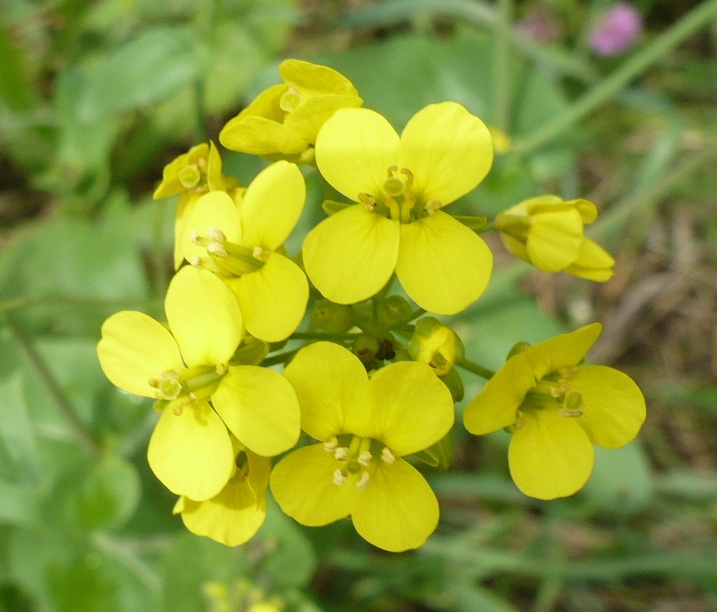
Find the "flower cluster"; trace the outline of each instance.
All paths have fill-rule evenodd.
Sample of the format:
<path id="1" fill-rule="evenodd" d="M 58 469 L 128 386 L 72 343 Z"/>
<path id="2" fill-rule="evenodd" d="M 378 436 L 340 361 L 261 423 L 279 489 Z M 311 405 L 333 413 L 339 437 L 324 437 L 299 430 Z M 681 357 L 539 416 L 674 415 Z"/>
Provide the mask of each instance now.
<path id="1" fill-rule="evenodd" d="M 264 522 L 269 490 L 283 511 L 303 525 L 318 526 L 349 518 L 363 539 L 389 552 L 419 548 L 439 525 L 439 502 L 417 465 L 448 469 L 456 404 L 465 394 L 460 369 L 484 374 L 488 380 L 482 392 L 469 400 L 462 419 L 468 431 L 479 436 L 505 427 L 513 432 L 508 459 L 513 480 L 525 494 L 544 499 L 571 495 L 583 486 L 593 466 L 593 445 L 616 449 L 635 438 L 645 417 L 645 402 L 635 383 L 615 369 L 581 363 L 601 330 L 597 323 L 528 348 L 521 344 L 496 374 L 466 360 L 464 346 L 454 329 L 431 315 L 459 314 L 482 295 L 492 275 L 493 255 L 480 233 L 497 230 L 509 252 L 546 272 L 562 271 L 594 281 L 607 281 L 612 274 L 613 258 L 582 232 L 598 215 L 593 203 L 544 195 L 521 202 L 490 220 L 481 216 L 452 215 L 448 206 L 474 189 L 490 171 L 495 151 L 490 128 L 460 104 L 447 101 L 418 110 L 399 135 L 384 116 L 366 108 L 350 80 L 330 68 L 288 59 L 279 68 L 284 82 L 267 89 L 224 127 L 218 138 L 225 148 L 261 156 L 268 163 L 246 187 L 222 173 L 221 155 L 214 143 L 199 144 L 167 165 L 154 198 L 178 196 L 174 252 L 175 274 L 168 286 L 162 322 L 135 310 L 118 312 L 105 320 L 98 348 L 99 362 L 110 381 L 126 392 L 154 399 L 158 418 L 148 446 L 148 463 L 159 480 L 178 497 L 174 509 L 189 530 L 233 547 L 248 541 Z M 318 173 L 337 198 L 322 202 L 327 217 L 305 232 L 300 253 L 289 253 L 283 244 L 296 231 L 306 200 L 304 172 Z"/>

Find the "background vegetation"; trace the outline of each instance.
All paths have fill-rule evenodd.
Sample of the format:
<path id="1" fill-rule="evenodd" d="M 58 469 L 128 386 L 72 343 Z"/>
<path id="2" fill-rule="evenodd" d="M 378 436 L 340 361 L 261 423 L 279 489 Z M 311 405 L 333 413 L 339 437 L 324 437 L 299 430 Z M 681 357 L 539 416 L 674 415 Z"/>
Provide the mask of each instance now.
<path id="1" fill-rule="evenodd" d="M 626 611 L 695 612 L 717 610 L 717 177 L 717 1 L 639 0 L 645 31 L 625 53 L 605 57 L 591 50 L 590 33 L 609 4 L 600 0 L 385 0 L 135 0 L 3 0 L 0 4 L 0 610 L 91 612 L 246 610 L 250 600 L 268 600 L 288 611 Z M 120 393 L 104 378 L 94 353 L 102 320 L 122 307 L 160 315 L 170 268 L 174 203 L 150 200 L 164 164 L 194 144 L 216 137 L 223 123 L 277 77 L 276 65 L 286 56 L 332 65 L 353 80 L 369 107 L 384 113 L 399 129 L 422 105 L 447 99 L 458 101 L 509 136 L 513 146 L 463 206 L 479 214 L 492 214 L 540 192 L 590 198 L 602 211 L 589 236 L 608 246 L 618 259 L 613 280 L 598 286 L 565 275 L 547 276 L 513 261 L 494 243 L 500 265 L 485 297 L 457 321 L 471 358 L 496 368 L 515 341 L 537 341 L 597 319 L 606 329 L 590 358 L 625 370 L 639 382 L 648 400 L 648 420 L 638 441 L 619 451 L 602 454 L 586 490 L 570 499 L 545 504 L 521 496 L 508 477 L 503 434 L 475 440 L 456 428 L 454 470 L 429 475 L 443 507 L 440 530 L 416 554 L 382 555 L 355 537 L 349 524 L 306 530 L 272 510 L 257 539 L 233 550 L 187 533 L 171 511 L 174 499 L 149 472 L 144 454 L 155 416 L 149 403 Z M 247 183 L 258 168 L 254 158 L 227 153 L 224 167 Z M 320 187 L 310 174 L 310 208 L 319 211 Z M 475 394 L 480 383 L 470 379 L 467 395 Z"/>

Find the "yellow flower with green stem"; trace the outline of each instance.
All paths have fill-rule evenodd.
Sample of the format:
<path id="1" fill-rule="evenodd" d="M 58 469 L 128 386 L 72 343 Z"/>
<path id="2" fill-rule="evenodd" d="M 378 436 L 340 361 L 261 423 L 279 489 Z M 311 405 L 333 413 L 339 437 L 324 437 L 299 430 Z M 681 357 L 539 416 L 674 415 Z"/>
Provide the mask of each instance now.
<path id="1" fill-rule="evenodd" d="M 285 513 L 307 526 L 325 525 L 350 516 L 358 533 L 370 543 L 385 550 L 397 552 L 420 547 L 437 526 L 439 511 L 437 499 L 422 475 L 402 457 L 427 449 L 446 435 L 454 421 L 453 403 L 449 392 L 427 365 L 414 362 L 398 362 L 378 370 L 370 379 L 359 359 L 345 348 L 329 342 L 318 342 L 301 349 L 284 372 L 298 394 L 302 414 L 302 429 L 319 442 L 293 451 L 278 462 L 272 471 L 270 485 L 275 499 Z"/>
<path id="2" fill-rule="evenodd" d="M 489 379 L 481 393 L 468 404 L 464 412 L 464 425 L 470 433 L 482 435 L 504 428 L 513 430 L 508 455 L 511 475 L 518 488 L 528 496 L 544 499 L 552 499 L 571 495 L 582 488 L 592 472 L 594 461 L 594 444 L 608 449 L 619 448 L 634 439 L 645 420 L 646 410 L 644 398 L 639 388 L 626 374 L 609 367 L 597 365 L 582 365 L 583 359 L 600 334 L 601 325 L 594 323 L 567 334 L 561 335 L 526 349 L 510 357 L 493 377 Z"/>
<path id="3" fill-rule="evenodd" d="M 241 311 L 231 291 L 211 272 L 185 266 L 172 278 L 164 301 L 168 328 L 142 312 L 120 310 L 104 322 L 97 351 L 102 369 L 113 384 L 127 392 L 156 399 L 155 407 L 161 414 L 149 442 L 148 461 L 159 480 L 173 492 L 199 502 L 212 498 L 223 489 L 234 470 L 234 453 L 227 427 L 244 446 L 261 455 L 270 456 L 278 454 L 293 446 L 298 439 L 300 419 L 297 398 L 290 384 L 279 372 L 251 365 L 232 365 L 231 360 L 244 335 Z"/>
<path id="4" fill-rule="evenodd" d="M 279 72 L 284 82 L 270 87 L 257 96 L 248 106 L 226 124 L 219 135 L 220 141 L 227 149 L 258 155 L 270 159 L 288 159 L 292 161 L 311 162 L 313 158 L 313 148 L 319 128 L 338 108 L 361 107 L 363 102 L 354 86 L 347 78 L 331 68 L 296 59 L 287 59 L 280 64 Z"/>
<path id="5" fill-rule="evenodd" d="M 445 102 L 426 107 L 413 116 L 399 136 L 383 116 L 369 109 L 341 109 L 324 124 L 317 138 L 316 161 L 321 174 L 332 187 L 357 204 L 347 206 L 324 220 L 307 235 L 303 247 L 303 259 L 308 277 L 327 299 L 342 304 L 356 303 L 375 295 L 384 287 L 395 272 L 407 294 L 422 308 L 440 314 L 456 314 L 477 299 L 487 286 L 492 268 L 492 254 L 483 239 L 442 209 L 474 189 L 486 175 L 492 165 L 493 149 L 489 132 L 483 122 L 457 103 Z"/>
<path id="6" fill-rule="evenodd" d="M 500 233 L 504 245 L 512 254 L 546 272 L 564 271 L 573 275 L 595 281 L 602 282 L 609 280 L 613 274 L 614 259 L 595 242 L 584 236 L 584 226 L 595 221 L 598 214 L 596 206 L 590 201 L 583 199 L 564 201 L 557 196 L 546 195 L 528 199 L 498 215 L 494 224 Z"/>
<path id="7" fill-rule="evenodd" d="M 153 199 L 157 200 L 179 194 L 179 199 L 175 223 L 175 239 L 174 258 L 175 268 L 178 269 L 183 260 L 181 246 L 187 232 L 186 220 L 190 216 L 200 197 L 209 191 L 229 191 L 233 197 L 240 197 L 241 191 L 237 179 L 222 176 L 222 164 L 220 155 L 213 142 L 199 144 L 176 158 L 164 167 L 162 180 L 153 194 Z"/>
<path id="8" fill-rule="evenodd" d="M 282 245 L 296 225 L 304 204 L 306 192 L 303 176 L 296 165 L 285 161 L 278 161 L 260 172 L 248 187 L 241 201 L 237 202 L 223 192 L 210 192 L 201 198 L 186 223 L 192 232 L 186 236 L 182 249 L 185 258 L 194 265 L 204 267 L 218 274 L 235 295 L 239 303 L 247 331 L 256 338 L 270 342 L 283 340 L 296 330 L 305 313 L 309 292 L 307 278 L 300 268 L 282 252 Z"/>
<path id="9" fill-rule="evenodd" d="M 204 501 L 195 501 L 182 495 L 174 506 L 174 514 L 180 514 L 186 527 L 194 534 L 208 537 L 227 546 L 237 546 L 243 544 L 253 537 L 264 522 L 267 510 L 266 497 L 272 461 L 267 457 L 260 456 L 245 448 L 232 436 L 235 457 L 233 473 L 222 490 L 212 498 Z"/>

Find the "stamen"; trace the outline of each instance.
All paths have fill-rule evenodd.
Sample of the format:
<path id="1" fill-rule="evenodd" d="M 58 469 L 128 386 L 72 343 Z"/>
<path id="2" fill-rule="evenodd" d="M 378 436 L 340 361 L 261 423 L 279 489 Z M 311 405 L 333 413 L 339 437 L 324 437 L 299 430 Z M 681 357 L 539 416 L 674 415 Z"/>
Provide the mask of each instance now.
<path id="1" fill-rule="evenodd" d="M 557 411 L 560 416 L 571 418 L 577 418 L 583 415 L 583 410 L 573 410 L 565 408 L 561 408 Z"/>
<path id="2" fill-rule="evenodd" d="M 200 257 L 195 255 L 196 256 L 192 256 L 189 260 L 190 265 L 194 267 L 201 267 L 202 261 Z"/>
<path id="3" fill-rule="evenodd" d="M 324 450 L 327 452 L 332 453 L 336 449 L 338 445 L 338 441 L 336 437 L 334 435 L 332 438 L 324 442 Z"/>
<path id="4" fill-rule="evenodd" d="M 366 193 L 358 193 L 358 200 L 370 213 L 375 209 L 376 205 L 375 199 L 370 194 Z"/>
<path id="5" fill-rule="evenodd" d="M 252 250 L 252 254 L 255 259 L 265 264 L 268 260 L 271 252 L 266 250 L 259 246 L 255 246 Z"/>
<path id="6" fill-rule="evenodd" d="M 424 208 L 427 214 L 430 216 L 432 215 L 443 206 L 440 200 L 435 200 L 435 199 L 427 202 Z"/>
<path id="7" fill-rule="evenodd" d="M 368 467 L 370 464 L 372 460 L 372 456 L 370 452 L 368 451 L 364 451 L 359 455 L 358 459 L 358 463 L 364 467 Z"/>
<path id="8" fill-rule="evenodd" d="M 206 248 L 208 253 L 215 256 L 224 258 L 228 256 L 226 249 L 222 243 L 216 242 L 211 242 Z"/>
<path id="9" fill-rule="evenodd" d="M 190 236 L 192 243 L 198 246 L 202 246 L 202 245 L 200 241 L 200 235 L 196 230 L 192 230 Z"/>
<path id="10" fill-rule="evenodd" d="M 412 172 L 408 169 L 406 168 L 401 168 L 400 172 L 406 177 L 406 181 L 408 186 L 412 185 L 414 181 L 414 176 Z"/>
<path id="11" fill-rule="evenodd" d="M 347 477 L 341 469 L 337 468 L 333 474 L 333 483 L 340 486 L 346 483 Z"/>
<path id="12" fill-rule="evenodd" d="M 394 463 L 396 458 L 395 457 L 388 447 L 384 447 L 381 453 L 381 458 L 384 463 L 388 464 L 392 464 Z"/>
<path id="13" fill-rule="evenodd" d="M 363 471 L 359 480 L 356 485 L 360 491 L 364 491 L 367 487 L 369 483 L 370 477 L 368 471 Z"/>
<path id="14" fill-rule="evenodd" d="M 206 235 L 209 239 L 220 242 L 224 242 L 227 240 L 226 236 L 222 230 L 216 227 L 208 226 L 206 230 Z"/>
<path id="15" fill-rule="evenodd" d="M 335 459 L 340 460 L 344 460 L 348 457 L 349 451 L 349 449 L 345 447 L 337 447 L 334 451 L 334 455 Z"/>

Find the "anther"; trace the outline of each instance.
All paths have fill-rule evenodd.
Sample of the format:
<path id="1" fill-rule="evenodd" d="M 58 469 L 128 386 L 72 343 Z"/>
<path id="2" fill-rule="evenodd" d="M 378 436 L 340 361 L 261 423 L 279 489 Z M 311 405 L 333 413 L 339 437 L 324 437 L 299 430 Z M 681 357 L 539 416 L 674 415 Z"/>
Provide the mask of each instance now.
<path id="1" fill-rule="evenodd" d="M 227 257 L 227 252 L 225 248 L 221 243 L 217 242 L 211 242 L 206 248 L 208 253 L 215 256 L 222 257 Z"/>
<path id="2" fill-rule="evenodd" d="M 442 208 L 442 203 L 438 200 L 433 199 L 427 202 L 424 207 L 426 212 L 429 216 L 433 215 L 436 211 Z"/>
<path id="3" fill-rule="evenodd" d="M 338 445 L 338 441 L 336 437 L 335 436 L 330 439 L 324 442 L 324 450 L 327 452 L 332 453 L 336 449 Z"/>
<path id="4" fill-rule="evenodd" d="M 400 171 L 406 178 L 407 183 L 409 186 L 413 184 L 414 180 L 414 176 L 412 172 L 409 169 L 405 168 L 401 168 Z"/>
<path id="5" fill-rule="evenodd" d="M 226 242 L 226 236 L 222 230 L 216 227 L 212 226 L 208 226 L 206 230 L 206 235 L 209 239 L 220 242 Z"/>
<path id="6" fill-rule="evenodd" d="M 254 246 L 252 250 L 252 256 L 257 260 L 264 263 L 268 261 L 270 252 L 266 250 L 259 246 Z"/>
<path id="7" fill-rule="evenodd" d="M 337 468 L 333 474 L 333 483 L 340 486 L 346 483 L 347 477 L 341 469 Z"/>
<path id="8" fill-rule="evenodd" d="M 370 477 L 367 471 L 362 472 L 359 480 L 356 484 L 358 490 L 363 491 L 366 489 L 369 483 Z"/>
<path id="9" fill-rule="evenodd" d="M 396 458 L 395 457 L 388 447 L 384 447 L 381 453 L 381 458 L 384 463 L 388 464 L 392 464 L 394 463 Z"/>
<path id="10" fill-rule="evenodd" d="M 375 199 L 370 194 L 366 193 L 358 193 L 358 200 L 367 210 L 371 212 L 375 209 L 376 205 Z"/>
<path id="11" fill-rule="evenodd" d="M 365 451 L 360 454 L 357 461 L 361 465 L 365 467 L 367 467 L 371 464 L 372 457 L 371 453 L 367 451 Z"/>
<path id="12" fill-rule="evenodd" d="M 344 447 L 337 447 L 334 451 L 334 455 L 335 459 L 340 460 L 345 460 L 348 456 L 348 448 Z"/>
<path id="13" fill-rule="evenodd" d="M 190 236 L 192 243 L 198 246 L 202 246 L 202 245 L 200 241 L 200 235 L 196 230 L 192 230 Z"/>

